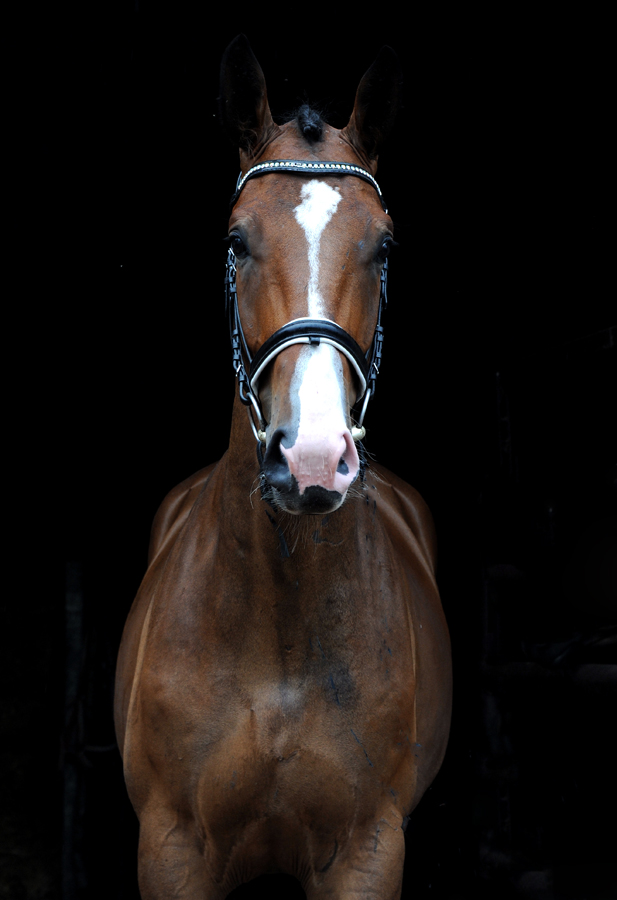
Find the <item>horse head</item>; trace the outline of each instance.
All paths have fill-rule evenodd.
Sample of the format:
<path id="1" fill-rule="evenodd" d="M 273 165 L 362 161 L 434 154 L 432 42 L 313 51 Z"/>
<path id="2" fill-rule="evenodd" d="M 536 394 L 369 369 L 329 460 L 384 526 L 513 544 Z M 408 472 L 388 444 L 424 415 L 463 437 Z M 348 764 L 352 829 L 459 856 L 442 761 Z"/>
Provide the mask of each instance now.
<path id="1" fill-rule="evenodd" d="M 366 358 L 374 344 L 388 254 L 393 242 L 393 227 L 375 181 L 379 149 L 395 118 L 400 88 L 400 68 L 394 52 L 385 46 L 359 84 L 350 121 L 341 131 L 330 126 L 307 105 L 283 126 L 275 123 L 269 110 L 265 78 L 245 36 L 239 35 L 227 49 L 222 63 L 220 104 L 223 126 L 240 150 L 241 173 L 229 223 L 230 257 L 237 291 L 238 371 L 245 355 L 253 364 L 242 398 L 260 420 L 257 436 L 264 445 L 262 471 L 276 506 L 292 514 L 331 512 L 341 506 L 361 468 L 355 442 L 365 431 L 354 426 L 354 408 L 370 397 Z M 326 164 L 324 174 L 315 172 L 320 163 L 336 161 L 338 171 Z M 316 323 L 311 336 L 307 323 Z"/>

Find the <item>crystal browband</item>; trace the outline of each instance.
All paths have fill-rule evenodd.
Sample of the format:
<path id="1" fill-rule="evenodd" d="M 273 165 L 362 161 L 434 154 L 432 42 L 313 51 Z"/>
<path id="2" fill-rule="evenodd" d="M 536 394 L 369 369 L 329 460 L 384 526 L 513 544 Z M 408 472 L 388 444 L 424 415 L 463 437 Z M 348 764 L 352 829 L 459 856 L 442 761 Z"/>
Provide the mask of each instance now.
<path id="1" fill-rule="evenodd" d="M 378 184 L 371 174 L 365 169 L 356 165 L 337 161 L 311 162 L 303 160 L 271 160 L 258 164 L 247 171 L 244 176 L 240 175 L 236 186 L 236 190 L 231 201 L 231 205 L 235 204 L 240 193 L 248 180 L 253 177 L 282 170 L 302 174 L 319 174 L 354 175 L 361 178 L 373 186 L 377 192 L 384 210 L 387 214 L 386 204 Z"/>

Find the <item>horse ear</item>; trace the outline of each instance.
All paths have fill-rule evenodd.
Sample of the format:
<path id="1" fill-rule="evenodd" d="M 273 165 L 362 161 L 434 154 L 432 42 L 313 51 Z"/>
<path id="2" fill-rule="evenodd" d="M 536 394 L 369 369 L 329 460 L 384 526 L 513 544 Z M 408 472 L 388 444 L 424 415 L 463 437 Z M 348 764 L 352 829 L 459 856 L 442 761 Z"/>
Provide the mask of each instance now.
<path id="1" fill-rule="evenodd" d="M 350 142 L 359 152 L 370 160 L 375 160 L 382 144 L 391 130 L 400 104 L 402 80 L 402 72 L 397 55 L 389 46 L 384 46 L 371 66 L 363 76 L 357 89 L 354 108 L 348 124 L 343 130 Z"/>
<path id="2" fill-rule="evenodd" d="M 255 155 L 270 138 L 272 131 L 279 131 L 272 118 L 268 103 L 265 77 L 244 33 L 240 34 L 229 45 L 224 53 L 221 66 L 219 106 L 221 121 L 223 128 L 233 142 L 250 155 Z"/>

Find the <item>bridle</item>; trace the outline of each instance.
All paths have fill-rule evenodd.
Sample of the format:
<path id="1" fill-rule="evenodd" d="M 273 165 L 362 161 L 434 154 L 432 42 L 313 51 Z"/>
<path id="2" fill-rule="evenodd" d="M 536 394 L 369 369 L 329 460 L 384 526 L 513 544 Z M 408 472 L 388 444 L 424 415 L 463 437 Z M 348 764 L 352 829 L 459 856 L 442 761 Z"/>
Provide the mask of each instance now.
<path id="1" fill-rule="evenodd" d="M 257 441 L 266 444 L 266 425 L 258 397 L 258 379 L 264 369 L 281 351 L 294 344 L 302 343 L 315 344 L 328 343 L 346 356 L 358 376 L 360 387 L 356 400 L 356 405 L 363 400 L 357 426 L 352 427 L 351 434 L 354 441 L 361 441 L 366 434 L 363 422 L 369 400 L 374 395 L 376 380 L 381 362 L 383 337 L 382 314 L 387 305 L 387 288 L 388 258 L 384 261 L 380 278 L 380 295 L 376 329 L 370 346 L 365 355 L 353 337 L 334 321 L 326 319 L 297 318 L 288 322 L 267 339 L 252 358 L 241 325 L 238 305 L 236 282 L 236 255 L 230 246 L 227 257 L 225 281 L 225 299 L 229 322 L 234 368 L 238 382 L 240 400 L 248 409 L 250 423 Z M 233 207 L 249 178 L 275 172 L 290 172 L 308 175 L 352 175 L 361 178 L 371 184 L 377 192 L 384 211 L 387 210 L 380 188 L 371 174 L 361 167 L 343 162 L 311 162 L 299 160 L 271 160 L 252 167 L 244 175 L 240 174 L 231 203 Z M 259 427 L 255 425 L 251 411 L 251 405 L 257 416 Z"/>

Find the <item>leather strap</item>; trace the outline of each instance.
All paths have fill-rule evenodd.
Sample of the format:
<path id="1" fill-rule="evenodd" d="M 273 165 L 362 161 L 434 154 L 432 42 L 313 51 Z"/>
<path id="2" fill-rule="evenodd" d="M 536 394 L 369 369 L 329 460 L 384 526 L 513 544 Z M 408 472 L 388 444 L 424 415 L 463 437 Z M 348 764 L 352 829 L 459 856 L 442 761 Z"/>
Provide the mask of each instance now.
<path id="1" fill-rule="evenodd" d="M 257 394 L 259 377 L 262 371 L 277 354 L 287 347 L 299 343 L 318 344 L 322 342 L 333 345 L 348 358 L 358 376 L 360 388 L 356 399 L 360 399 L 365 393 L 369 376 L 370 364 L 360 347 L 352 336 L 332 320 L 302 317 L 287 323 L 267 339 L 257 352 L 251 363 L 249 377 L 249 384 L 254 393 Z"/>
<path id="2" fill-rule="evenodd" d="M 288 172 L 314 176 L 319 174 L 330 175 L 353 175 L 364 180 L 373 186 L 377 192 L 383 209 L 387 213 L 387 207 L 378 184 L 372 175 L 362 167 L 352 164 L 336 161 L 315 161 L 276 159 L 257 164 L 247 171 L 244 176 L 239 175 L 235 192 L 231 199 L 231 207 L 235 204 L 245 184 L 253 177 L 271 173 Z"/>

